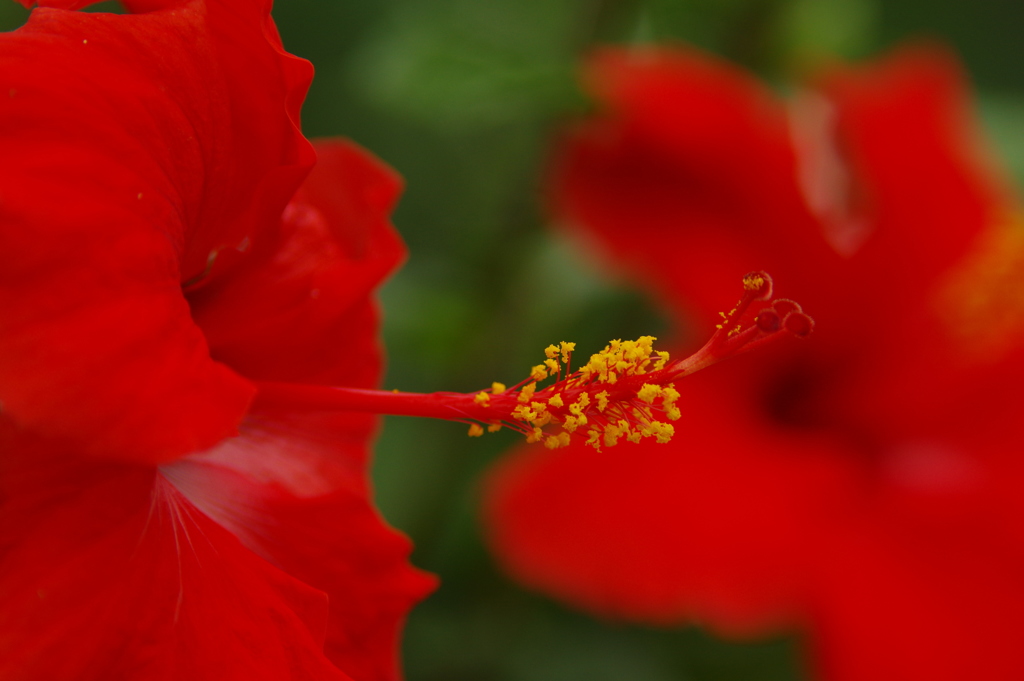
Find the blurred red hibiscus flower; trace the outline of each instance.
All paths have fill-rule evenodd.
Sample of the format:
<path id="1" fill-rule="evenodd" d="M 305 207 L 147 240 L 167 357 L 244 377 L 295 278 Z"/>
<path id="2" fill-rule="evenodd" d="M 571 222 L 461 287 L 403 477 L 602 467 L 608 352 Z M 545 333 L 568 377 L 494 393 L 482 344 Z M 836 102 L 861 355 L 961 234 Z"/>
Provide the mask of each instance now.
<path id="1" fill-rule="evenodd" d="M 404 615 L 434 582 L 408 565 L 409 542 L 385 525 L 370 501 L 366 468 L 377 421 L 374 415 L 303 410 L 260 400 L 260 382 L 374 387 L 382 369 L 373 291 L 405 255 L 388 217 L 401 187 L 392 171 L 348 141 L 309 144 L 298 130 L 299 110 L 313 71 L 308 63 L 284 52 L 265 0 L 138 1 L 125 3 L 134 15 L 69 12 L 89 2 L 47 2 L 19 30 L 0 36 L 0 665 L 3 679 L 348 679 L 381 681 L 398 678 L 396 641 Z"/>
<path id="2" fill-rule="evenodd" d="M 679 383 L 681 418 L 673 443 L 628 445 L 598 453 L 578 444 L 551 452 L 528 447 L 498 465 L 487 485 L 486 517 L 494 550 L 509 571 L 525 583 L 599 614 L 662 624 L 703 622 L 726 634 L 749 635 L 796 626 L 808 632 L 813 669 L 830 680 L 1023 678 L 1024 532 L 1022 432 L 1021 239 L 1009 193 L 980 156 L 963 78 L 955 59 L 936 46 L 904 48 L 866 67 L 832 67 L 784 103 L 749 75 L 713 57 L 685 48 L 600 52 L 589 63 L 585 83 L 602 108 L 569 131 L 555 156 L 551 198 L 556 214 L 610 263 L 655 293 L 683 328 L 716 323 L 716 291 L 737 273 L 764 268 L 815 317 L 815 337 L 732 362 Z"/>

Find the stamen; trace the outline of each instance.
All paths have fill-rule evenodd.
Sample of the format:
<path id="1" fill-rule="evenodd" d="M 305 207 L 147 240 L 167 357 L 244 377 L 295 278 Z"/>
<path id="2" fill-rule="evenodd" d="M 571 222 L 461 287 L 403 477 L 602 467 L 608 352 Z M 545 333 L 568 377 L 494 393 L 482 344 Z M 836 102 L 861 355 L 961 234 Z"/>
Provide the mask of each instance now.
<path id="1" fill-rule="evenodd" d="M 469 435 L 475 437 L 507 427 L 522 433 L 530 443 L 543 442 L 547 448 L 565 447 L 577 435 L 592 447 L 613 446 L 623 438 L 634 443 L 649 437 L 662 444 L 672 438 L 675 428 L 668 422 L 681 419 L 675 381 L 719 361 L 786 335 L 805 337 L 813 328 L 813 321 L 793 300 L 771 300 L 772 279 L 761 271 L 744 277 L 742 297 L 728 313 L 722 313 L 722 322 L 705 346 L 689 357 L 673 360 L 667 352 L 654 350 L 654 336 L 642 336 L 635 340 L 614 340 L 577 370 L 569 373 L 575 344 L 562 342 L 545 348 L 546 363 L 533 367 L 528 378 L 511 388 L 496 382 L 488 389 L 471 393 L 437 393 L 423 394 L 268 383 L 261 383 L 256 405 L 287 405 L 288 409 L 347 410 L 448 419 L 470 423 Z M 550 384 L 540 388 L 538 382 L 553 378 Z"/>

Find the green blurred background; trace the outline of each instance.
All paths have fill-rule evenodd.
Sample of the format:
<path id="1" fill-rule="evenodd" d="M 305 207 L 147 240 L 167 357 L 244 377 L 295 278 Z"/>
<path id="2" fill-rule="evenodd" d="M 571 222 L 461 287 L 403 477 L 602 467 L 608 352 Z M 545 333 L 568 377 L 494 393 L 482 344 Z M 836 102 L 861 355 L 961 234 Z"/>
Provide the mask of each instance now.
<path id="1" fill-rule="evenodd" d="M 828 54 L 860 59 L 908 37 L 935 37 L 950 44 L 962 55 L 978 89 L 981 112 L 995 148 L 1019 180 L 1024 175 L 1024 4 L 1016 0 L 417 0 L 279 0 L 274 13 L 287 48 L 315 63 L 317 74 L 302 116 L 307 136 L 347 135 L 375 152 L 405 176 L 408 187 L 394 219 L 412 251 L 409 263 L 383 290 L 390 367 L 385 385 L 406 390 L 475 390 L 498 381 L 517 383 L 550 341 L 575 340 L 582 352 L 591 353 L 611 338 L 656 334 L 666 326 L 642 296 L 607 280 L 543 225 L 543 161 L 554 130 L 588 105 L 574 84 L 578 57 L 598 42 L 691 41 L 750 67 L 780 86 Z M 722 641 L 696 628 L 661 630 L 596 621 L 517 588 L 502 576 L 485 552 L 475 514 L 480 474 L 518 438 L 507 431 L 470 440 L 460 424 L 388 418 L 378 446 L 374 478 L 383 515 L 415 540 L 414 563 L 441 576 L 442 587 L 411 614 L 405 639 L 405 668 L 409 681 L 772 681 L 804 678 L 799 641 L 791 638 L 745 643 Z M 28 13 L 10 2 L 0 5 L 0 31 L 19 26 Z"/>

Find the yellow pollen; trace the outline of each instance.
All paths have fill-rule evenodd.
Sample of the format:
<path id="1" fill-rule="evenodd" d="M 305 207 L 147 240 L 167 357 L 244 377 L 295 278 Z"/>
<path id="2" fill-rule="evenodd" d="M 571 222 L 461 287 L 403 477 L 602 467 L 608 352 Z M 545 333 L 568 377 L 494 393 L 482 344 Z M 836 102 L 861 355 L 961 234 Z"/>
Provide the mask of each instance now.
<path id="1" fill-rule="evenodd" d="M 546 404 L 539 402 L 531 402 L 531 407 L 536 415 L 533 420 L 534 425 L 541 427 L 552 421 L 553 416 L 546 408 Z"/>
<path id="2" fill-rule="evenodd" d="M 765 285 L 765 280 L 759 275 L 751 275 L 743 278 L 743 285 L 745 290 L 752 291 L 761 289 Z"/>
<path id="3" fill-rule="evenodd" d="M 518 420 L 530 422 L 537 418 L 537 414 L 525 405 L 520 405 L 515 408 L 512 413 L 512 416 Z"/>
<path id="4" fill-rule="evenodd" d="M 588 393 L 581 393 L 576 402 L 570 405 L 569 409 L 572 414 L 578 416 L 583 416 L 583 411 L 590 403 L 590 399 Z"/>
<path id="5" fill-rule="evenodd" d="M 476 423 L 470 425 L 468 432 L 469 437 L 477 437 L 482 436 L 484 431 L 482 427 L 478 424 L 474 424 Z"/>
<path id="6" fill-rule="evenodd" d="M 573 342 L 566 342 L 562 341 L 560 345 L 561 354 L 563 363 L 568 364 L 570 360 L 570 355 L 575 349 L 576 344 Z"/>
<path id="7" fill-rule="evenodd" d="M 570 441 L 570 435 L 566 432 L 562 432 L 556 435 L 549 435 L 545 440 L 545 445 L 548 449 L 552 449 L 569 446 Z"/>
<path id="8" fill-rule="evenodd" d="M 637 395 L 640 400 L 649 404 L 653 404 L 657 398 L 663 394 L 661 386 L 645 383 L 642 388 L 638 391 Z"/>
<path id="9" fill-rule="evenodd" d="M 616 444 L 624 439 L 634 443 L 649 437 L 665 443 L 675 430 L 666 422 L 680 419 L 682 410 L 675 406 L 680 394 L 671 383 L 663 385 L 658 378 L 666 374 L 649 374 L 669 367 L 669 353 L 654 350 L 655 336 L 642 336 L 635 340 L 614 339 L 575 372 L 562 374 L 560 362 L 570 363 L 576 344 L 564 342 L 546 347 L 544 363 L 531 367 L 529 379 L 505 399 L 496 397 L 508 391 L 503 384 L 493 383 L 490 390 L 472 395 L 476 404 L 495 413 L 481 418 L 489 432 L 500 430 L 503 422 L 525 434 L 529 443 L 543 443 L 551 449 L 567 446 L 573 433 L 583 435 L 587 444 L 598 449 Z M 537 383 L 549 378 L 555 383 L 543 389 Z M 480 434 L 484 429 L 471 426 L 471 434 Z"/>

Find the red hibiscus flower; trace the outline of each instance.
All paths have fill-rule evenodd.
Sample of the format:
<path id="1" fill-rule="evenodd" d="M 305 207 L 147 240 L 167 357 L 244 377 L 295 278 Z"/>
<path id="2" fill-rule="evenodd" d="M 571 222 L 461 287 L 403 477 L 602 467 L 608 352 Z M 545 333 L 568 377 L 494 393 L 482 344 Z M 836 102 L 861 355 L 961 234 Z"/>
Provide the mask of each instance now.
<path id="1" fill-rule="evenodd" d="M 509 571 L 527 584 L 597 613 L 663 624 L 699 621 L 731 634 L 750 634 L 788 626 L 803 626 L 810 634 L 812 664 L 824 678 L 835 680 L 1023 678 L 1024 590 L 1024 450 L 1019 420 L 1022 410 L 1019 275 L 1024 260 L 1005 191 L 978 160 L 966 91 L 956 61 L 937 48 L 906 49 L 862 68 L 834 68 L 784 104 L 748 74 L 688 48 L 600 53 L 591 61 L 585 82 L 603 109 L 571 130 L 555 159 L 552 194 L 556 212 L 625 272 L 652 289 L 676 318 L 699 326 L 716 323 L 722 283 L 742 272 L 763 267 L 816 317 L 816 336 L 803 343 L 779 344 L 768 357 L 742 358 L 681 383 L 675 440 L 595 451 L 578 444 L 550 452 L 529 448 L 505 460 L 490 477 L 486 509 L 493 547 Z M 991 245 L 1015 243 L 1016 254 Z"/>
<path id="2" fill-rule="evenodd" d="M 366 466 L 376 422 L 374 415 L 302 409 L 261 401 L 261 382 L 374 387 L 382 368 L 373 290 L 405 255 L 387 218 L 401 187 L 393 172 L 347 141 L 308 144 L 297 127 L 299 108 L 311 76 L 311 65 L 284 52 L 269 14 L 270 2 L 242 0 L 143 1 L 127 3 L 134 14 L 119 16 L 68 11 L 87 2 L 58 2 L 34 11 L 25 27 L 0 37 L 0 591 L 0 677 L 13 680 L 204 679 L 393 679 L 398 676 L 396 642 L 401 620 L 433 582 L 407 565 L 408 541 L 386 526 L 370 502 Z"/>

